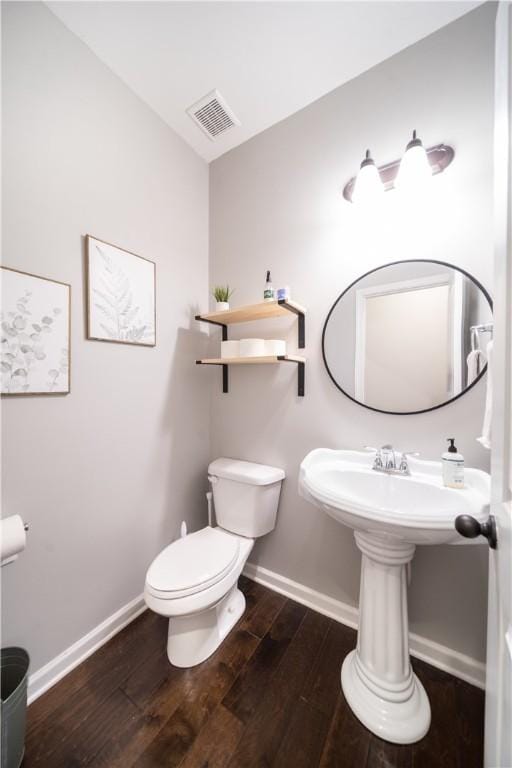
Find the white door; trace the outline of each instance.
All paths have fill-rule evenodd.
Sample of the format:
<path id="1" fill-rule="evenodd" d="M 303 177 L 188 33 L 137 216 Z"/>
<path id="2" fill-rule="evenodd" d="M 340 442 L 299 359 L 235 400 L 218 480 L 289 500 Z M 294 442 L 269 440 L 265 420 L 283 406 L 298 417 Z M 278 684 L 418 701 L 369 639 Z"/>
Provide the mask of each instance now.
<path id="1" fill-rule="evenodd" d="M 512 7 L 507 1 L 498 5 L 496 32 L 495 175 L 495 322 L 493 383 L 492 461 L 491 459 L 492 489 L 491 513 L 496 521 L 498 547 L 490 552 L 490 566 L 487 659 L 485 747 L 485 768 L 512 768 L 512 447 L 511 443 L 512 421 L 512 305 L 511 158 L 512 57 L 511 53 Z"/>

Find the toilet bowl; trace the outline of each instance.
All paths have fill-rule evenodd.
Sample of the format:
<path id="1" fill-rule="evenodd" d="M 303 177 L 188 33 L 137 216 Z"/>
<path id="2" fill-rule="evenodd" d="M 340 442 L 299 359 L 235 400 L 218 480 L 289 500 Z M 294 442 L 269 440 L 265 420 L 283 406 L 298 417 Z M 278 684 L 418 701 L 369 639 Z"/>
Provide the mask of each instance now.
<path id="1" fill-rule="evenodd" d="M 212 484 L 217 523 L 216 527 L 209 526 L 169 544 L 154 560 L 147 571 L 144 595 L 146 603 L 151 610 L 169 618 L 167 652 L 170 663 L 178 667 L 192 667 L 207 659 L 219 646 L 245 611 L 245 598 L 236 584 L 254 544 L 254 538 L 264 535 L 275 527 L 278 503 L 284 472 L 278 468 L 232 459 L 217 459 L 208 467 L 209 477 Z"/>

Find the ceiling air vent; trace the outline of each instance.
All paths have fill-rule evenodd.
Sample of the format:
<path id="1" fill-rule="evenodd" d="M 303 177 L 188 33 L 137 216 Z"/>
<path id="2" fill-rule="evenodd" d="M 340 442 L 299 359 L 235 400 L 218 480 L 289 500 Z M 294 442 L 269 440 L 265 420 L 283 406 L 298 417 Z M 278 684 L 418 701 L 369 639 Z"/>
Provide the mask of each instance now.
<path id="1" fill-rule="evenodd" d="M 217 90 L 213 90 L 186 110 L 189 115 L 192 119 L 206 134 L 211 140 L 215 140 L 219 135 L 236 126 L 240 125 L 240 122 Z"/>

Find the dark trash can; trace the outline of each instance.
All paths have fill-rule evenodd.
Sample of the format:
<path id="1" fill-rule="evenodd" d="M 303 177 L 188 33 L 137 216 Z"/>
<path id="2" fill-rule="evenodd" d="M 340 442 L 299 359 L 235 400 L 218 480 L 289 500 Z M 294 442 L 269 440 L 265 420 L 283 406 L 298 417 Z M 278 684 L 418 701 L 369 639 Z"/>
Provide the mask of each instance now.
<path id="1" fill-rule="evenodd" d="M 24 649 L 16 647 L 1 648 L 1 768 L 19 768 L 23 759 L 24 753 L 26 722 L 28 671 L 30 661 L 28 653 Z"/>

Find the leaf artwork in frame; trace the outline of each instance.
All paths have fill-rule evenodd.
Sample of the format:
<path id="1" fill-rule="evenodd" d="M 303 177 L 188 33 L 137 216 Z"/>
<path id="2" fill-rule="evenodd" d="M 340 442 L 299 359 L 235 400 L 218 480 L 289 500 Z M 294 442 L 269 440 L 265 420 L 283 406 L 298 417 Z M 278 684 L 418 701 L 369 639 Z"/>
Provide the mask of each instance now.
<path id="1" fill-rule="evenodd" d="M 156 268 L 154 263 L 144 258 L 88 235 L 87 239 L 88 313 L 88 339 L 146 346 L 156 346 L 155 272 Z"/>
<path id="2" fill-rule="evenodd" d="M 2 304 L 0 314 L 1 339 L 0 360 L 2 395 L 68 394 L 70 390 L 70 285 L 6 267 L 2 267 Z"/>

